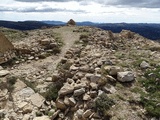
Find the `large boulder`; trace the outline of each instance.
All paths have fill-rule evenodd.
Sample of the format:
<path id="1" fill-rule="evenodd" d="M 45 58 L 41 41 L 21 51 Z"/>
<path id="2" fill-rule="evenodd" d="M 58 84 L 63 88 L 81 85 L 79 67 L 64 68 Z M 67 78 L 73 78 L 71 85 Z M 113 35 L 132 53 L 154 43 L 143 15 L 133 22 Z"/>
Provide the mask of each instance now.
<path id="1" fill-rule="evenodd" d="M 13 58 L 14 57 L 15 57 L 14 47 L 10 41 L 6 38 L 4 34 L 0 32 L 0 64 L 4 63 Z"/>
<path id="2" fill-rule="evenodd" d="M 124 71 L 126 72 L 119 72 L 117 73 L 117 77 L 118 81 L 123 82 L 131 82 L 135 80 L 135 76 L 133 72 L 129 71 Z"/>

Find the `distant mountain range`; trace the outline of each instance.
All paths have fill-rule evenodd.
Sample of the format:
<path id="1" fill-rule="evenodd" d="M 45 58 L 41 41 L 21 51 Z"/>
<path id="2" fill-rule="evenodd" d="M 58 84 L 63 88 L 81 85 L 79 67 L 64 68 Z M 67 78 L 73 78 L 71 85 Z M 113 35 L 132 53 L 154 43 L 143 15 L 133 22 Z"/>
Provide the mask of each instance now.
<path id="1" fill-rule="evenodd" d="M 17 21 L 19 22 L 11 21 L 0 21 L 0 27 L 4 27 L 13 29 L 22 30 L 29 30 L 38 29 L 44 27 L 44 26 L 49 27 L 53 26 L 54 25 L 47 24 L 43 22 L 37 21 Z"/>
<path id="2" fill-rule="evenodd" d="M 110 30 L 115 33 L 118 33 L 123 29 L 129 30 L 137 33 L 149 39 L 154 40 L 160 40 L 160 24 L 156 24 L 138 23 L 94 23 L 89 21 L 85 21 L 83 22 L 77 22 L 76 24 L 79 26 L 92 26 L 100 28 L 106 30 Z M 0 27 L 5 27 L 14 29 L 23 30 L 27 30 L 38 29 L 43 27 L 47 27 L 60 26 L 66 25 L 66 23 L 61 21 L 24 21 L 20 22 L 6 21 L 0 21 Z"/>

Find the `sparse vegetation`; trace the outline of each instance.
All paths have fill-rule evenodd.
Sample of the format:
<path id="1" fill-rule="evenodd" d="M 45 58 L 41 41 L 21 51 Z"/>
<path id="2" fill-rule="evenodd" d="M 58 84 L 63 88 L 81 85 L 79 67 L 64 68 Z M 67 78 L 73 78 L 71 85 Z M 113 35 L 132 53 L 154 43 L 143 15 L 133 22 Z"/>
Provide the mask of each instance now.
<path id="1" fill-rule="evenodd" d="M 0 79 L 0 88 L 1 90 L 6 89 L 10 92 L 12 92 L 14 89 L 14 85 L 17 79 L 15 76 L 8 76 L 6 80 L 7 81 L 1 81 Z"/>
<path id="2" fill-rule="evenodd" d="M 145 73 L 145 78 L 147 78 L 141 81 L 142 84 L 145 88 L 148 93 L 144 94 L 141 94 L 141 101 L 144 107 L 147 111 L 147 114 L 154 117 L 158 117 L 156 118 L 160 117 L 160 67 L 157 68 L 153 70 L 150 70 Z"/>
<path id="3" fill-rule="evenodd" d="M 27 86 L 31 88 L 36 92 L 38 90 L 34 89 L 36 88 L 36 83 L 34 82 L 29 81 L 22 77 L 19 79 L 22 80 Z"/>
<path id="4" fill-rule="evenodd" d="M 95 107 L 97 111 L 103 115 L 105 115 L 106 111 L 110 109 L 110 107 L 111 107 L 116 103 L 111 99 L 104 93 L 100 95 L 95 101 Z"/>
<path id="5" fill-rule="evenodd" d="M 55 101 L 58 96 L 58 92 L 59 88 L 58 90 L 59 86 L 54 85 L 50 85 L 48 89 L 43 95 L 46 99 L 47 100 L 49 101 L 54 100 Z"/>

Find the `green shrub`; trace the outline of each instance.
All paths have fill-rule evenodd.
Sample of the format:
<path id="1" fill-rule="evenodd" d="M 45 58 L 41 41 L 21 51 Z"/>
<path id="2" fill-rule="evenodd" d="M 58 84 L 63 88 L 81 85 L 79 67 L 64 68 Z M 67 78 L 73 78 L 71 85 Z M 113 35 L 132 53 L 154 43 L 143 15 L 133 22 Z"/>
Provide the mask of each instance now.
<path id="1" fill-rule="evenodd" d="M 61 48 L 60 47 L 56 47 L 52 49 L 54 54 L 57 54 L 61 52 Z"/>
<path id="2" fill-rule="evenodd" d="M 17 78 L 14 76 L 9 76 L 11 77 L 7 77 L 7 81 L 6 85 L 7 83 L 7 88 L 9 92 L 12 92 L 14 88 L 14 84 L 16 83 Z"/>
<path id="3" fill-rule="evenodd" d="M 59 91 L 58 86 L 54 85 L 49 86 L 49 89 L 45 92 L 43 96 L 47 99 L 46 100 L 50 101 L 53 100 L 55 101 L 58 96 L 58 89 Z"/>
<path id="4" fill-rule="evenodd" d="M 81 34 L 80 37 L 80 39 L 86 39 L 90 36 L 87 34 Z"/>
<path id="5" fill-rule="evenodd" d="M 35 82 L 31 82 L 22 77 L 19 79 L 25 83 L 25 84 L 36 92 L 38 91 L 35 89 L 37 84 Z"/>
<path id="6" fill-rule="evenodd" d="M 141 102 L 146 110 L 148 114 L 149 115 L 153 117 L 158 117 L 156 118 L 160 117 L 160 67 L 159 67 L 154 70 L 147 71 L 145 74 L 145 78 L 147 78 L 141 81 L 142 84 L 145 88 L 148 93 L 144 95 L 141 95 Z"/>
<path id="7" fill-rule="evenodd" d="M 110 107 L 114 105 L 115 104 L 113 100 L 108 97 L 105 93 L 101 94 L 95 101 L 95 107 L 98 112 L 103 114 L 104 116 L 106 112 L 106 111 L 110 109 Z"/>

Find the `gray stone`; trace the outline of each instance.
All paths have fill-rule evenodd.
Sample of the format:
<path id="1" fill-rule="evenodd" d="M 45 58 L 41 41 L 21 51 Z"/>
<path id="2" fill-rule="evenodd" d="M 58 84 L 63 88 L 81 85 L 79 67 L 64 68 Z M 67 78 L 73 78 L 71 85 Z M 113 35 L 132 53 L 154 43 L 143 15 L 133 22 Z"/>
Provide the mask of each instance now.
<path id="1" fill-rule="evenodd" d="M 60 110 L 57 110 L 52 116 L 52 120 L 54 120 L 60 112 Z"/>
<path id="2" fill-rule="evenodd" d="M 2 77 L 8 75 L 10 72 L 7 70 L 0 70 L 0 77 Z"/>
<path id="3" fill-rule="evenodd" d="M 103 89 L 104 92 L 111 94 L 115 93 L 117 90 L 116 91 L 115 87 L 111 86 L 104 86 Z"/>
<path id="4" fill-rule="evenodd" d="M 71 85 L 67 83 L 60 89 L 61 90 L 57 93 L 61 96 L 64 96 L 68 94 L 73 93 L 74 89 L 75 88 Z"/>
<path id="5" fill-rule="evenodd" d="M 141 68 L 144 69 L 149 68 L 150 67 L 149 63 L 145 62 L 147 61 L 142 61 L 142 63 L 140 65 Z"/>
<path id="6" fill-rule="evenodd" d="M 117 75 L 117 72 L 119 72 L 123 71 L 121 67 L 117 66 L 105 66 L 104 69 L 107 73 L 108 72 L 109 75 Z"/>
<path id="7" fill-rule="evenodd" d="M 130 82 L 135 80 L 135 77 L 133 72 L 129 71 L 124 71 L 126 72 L 118 72 L 117 77 L 118 81 L 123 82 Z"/>
<path id="8" fill-rule="evenodd" d="M 69 97 L 65 96 L 64 98 L 64 102 L 68 107 L 70 105 L 69 101 Z"/>
<path id="9" fill-rule="evenodd" d="M 65 110 L 66 108 L 66 106 L 63 100 L 59 99 L 56 101 L 56 106 L 58 109 Z"/>
<path id="10" fill-rule="evenodd" d="M 0 66 L 0 70 L 3 70 L 3 68 L 4 67 Z"/>
<path id="11" fill-rule="evenodd" d="M 33 60 L 34 58 L 34 56 L 32 56 L 27 59 L 29 60 Z"/>
<path id="12" fill-rule="evenodd" d="M 75 90 L 73 95 L 75 96 L 79 96 L 85 93 L 85 88 L 83 88 Z"/>
<path id="13" fill-rule="evenodd" d="M 52 77 L 47 77 L 45 81 L 48 82 L 52 82 Z"/>
<path id="14" fill-rule="evenodd" d="M 73 65 L 70 67 L 70 71 L 75 71 L 79 69 L 80 68 Z"/>
<path id="15" fill-rule="evenodd" d="M 29 114 L 26 114 L 24 115 L 22 120 L 29 120 L 30 116 Z"/>
<path id="16" fill-rule="evenodd" d="M 22 90 L 24 88 L 28 86 L 23 82 L 21 80 L 17 79 L 15 85 L 14 83 L 14 88 L 13 92 L 16 92 Z"/>
<path id="17" fill-rule="evenodd" d="M 99 74 L 95 74 L 97 75 L 92 75 L 90 78 L 91 83 L 92 82 L 96 82 L 95 83 L 101 79 L 101 75 Z"/>
<path id="18" fill-rule="evenodd" d="M 45 100 L 44 97 L 43 98 L 40 94 L 36 93 L 36 94 L 31 95 L 29 99 L 31 100 L 32 104 L 38 107 L 39 109 L 41 107 Z"/>
<path id="19" fill-rule="evenodd" d="M 18 108 L 21 109 L 29 103 L 27 102 L 22 102 L 18 104 Z"/>
<path id="20" fill-rule="evenodd" d="M 83 118 L 88 118 L 92 113 L 91 109 L 86 110 L 83 114 Z"/>
<path id="21" fill-rule="evenodd" d="M 20 100 L 21 99 L 27 98 L 36 93 L 29 87 L 25 88 L 23 88 L 23 89 L 17 92 L 13 95 L 13 98 L 16 98 Z M 16 101 L 16 100 L 15 99 L 15 101 Z"/>
<path id="22" fill-rule="evenodd" d="M 70 106 L 75 106 L 76 104 L 76 100 L 72 97 L 71 97 L 68 99 L 69 103 Z"/>
<path id="23" fill-rule="evenodd" d="M 116 79 L 109 75 L 106 75 L 107 80 L 109 80 L 111 82 L 116 82 Z"/>
<path id="24" fill-rule="evenodd" d="M 98 88 L 98 84 L 91 82 L 90 85 L 92 90 L 97 90 Z"/>
<path id="25" fill-rule="evenodd" d="M 91 100 L 90 94 L 89 96 L 86 92 L 83 97 L 83 100 L 86 101 Z"/>
<path id="26" fill-rule="evenodd" d="M 85 112 L 81 109 L 77 110 L 76 114 L 78 118 L 82 118 L 83 112 Z"/>
<path id="27" fill-rule="evenodd" d="M 32 112 L 33 108 L 33 104 L 32 106 L 30 102 L 29 104 L 25 105 L 22 110 L 23 112 L 23 114 L 27 114 Z"/>
<path id="28" fill-rule="evenodd" d="M 87 85 L 85 81 L 81 81 L 81 83 L 77 84 L 74 85 L 74 89 L 76 90 L 82 88 L 87 88 Z"/>
<path id="29" fill-rule="evenodd" d="M 89 66 L 87 65 L 85 65 L 79 68 L 79 69 L 84 72 L 88 72 L 89 70 Z"/>
<path id="30" fill-rule="evenodd" d="M 43 116 L 39 117 L 36 117 L 32 120 L 52 120 L 48 117 L 50 116 Z"/>
<path id="31" fill-rule="evenodd" d="M 51 41 L 48 39 L 44 39 L 40 41 L 40 44 L 43 45 L 49 45 Z"/>

